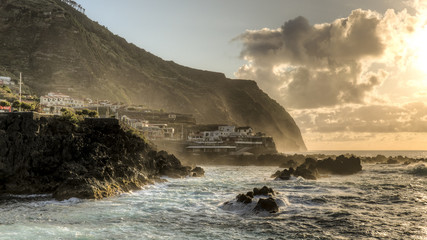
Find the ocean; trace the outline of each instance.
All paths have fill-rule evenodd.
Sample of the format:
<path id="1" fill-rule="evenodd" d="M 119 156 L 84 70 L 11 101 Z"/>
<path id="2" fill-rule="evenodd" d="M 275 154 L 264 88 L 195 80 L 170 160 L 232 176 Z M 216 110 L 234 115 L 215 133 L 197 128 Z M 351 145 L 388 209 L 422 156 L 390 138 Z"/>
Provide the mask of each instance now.
<path id="1" fill-rule="evenodd" d="M 401 156 L 411 158 L 427 158 L 427 150 L 409 151 L 404 151 L 388 150 L 384 151 L 366 150 L 321 150 L 317 151 L 308 151 L 303 154 L 315 154 L 333 155 L 337 156 L 342 155 L 348 155 L 348 154 L 357 156 L 362 157 L 374 157 L 378 155 L 382 155 L 386 157 L 396 157 Z M 290 152 L 286 154 L 294 154 L 297 152 Z"/>
<path id="2" fill-rule="evenodd" d="M 146 186 L 141 190 L 102 200 L 91 200 L 71 199 L 64 201 L 56 201 L 48 195 L 16 196 L 4 196 L 0 198 L 0 239 L 180 239 L 427 239 L 427 164 L 422 163 L 407 165 L 364 164 L 362 172 L 348 176 L 329 175 L 317 180 L 305 180 L 301 178 L 294 178 L 288 181 L 276 181 L 269 177 L 279 168 L 269 167 L 205 166 L 206 176 L 201 178 L 167 179 L 168 182 Z M 253 206 L 235 202 L 236 195 L 250 191 L 255 187 L 259 188 L 265 185 L 271 187 L 277 192 L 275 197 L 280 207 L 279 213 L 256 213 L 251 210 Z M 223 204 L 228 201 L 234 202 L 232 209 Z"/>

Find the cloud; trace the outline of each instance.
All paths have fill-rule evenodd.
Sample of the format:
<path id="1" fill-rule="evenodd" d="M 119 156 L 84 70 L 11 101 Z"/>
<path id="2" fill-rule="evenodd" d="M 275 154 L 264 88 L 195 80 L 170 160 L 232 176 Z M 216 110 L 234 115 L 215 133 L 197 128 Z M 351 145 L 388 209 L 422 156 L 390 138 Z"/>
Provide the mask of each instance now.
<path id="1" fill-rule="evenodd" d="M 346 18 L 338 19 L 330 23 L 312 25 L 302 16 L 288 21 L 278 29 L 266 29 L 246 31 L 235 39 L 243 43 L 241 57 L 249 62 L 236 72 L 236 77 L 255 79 L 264 90 L 286 107 L 300 109 L 338 106 L 346 104 L 358 104 L 365 103 L 375 95 L 375 91 L 390 76 L 390 69 L 394 69 L 396 65 L 407 66 L 412 53 L 406 49 L 405 41 L 419 23 L 417 17 L 409 15 L 406 10 L 396 13 L 392 10 L 387 11 L 384 15 L 368 10 L 356 9 Z"/>
<path id="2" fill-rule="evenodd" d="M 331 133 L 347 132 L 358 133 L 388 133 L 411 132 L 427 132 L 427 105 L 422 102 L 414 102 L 399 106 L 383 105 L 357 106 L 351 106 L 322 109 L 311 109 L 296 111 L 292 112 L 296 121 L 304 132 Z"/>
<path id="3" fill-rule="evenodd" d="M 294 118 L 301 130 L 308 147 L 312 149 L 423 149 L 427 143 L 427 72 L 424 67 L 427 60 L 427 0 L 413 0 L 407 5 L 413 8 L 409 11 L 405 10 L 397 12 L 391 9 L 382 14 L 373 11 L 357 9 L 351 12 L 348 17 L 337 19 L 329 23 L 311 25 L 305 17 L 298 17 L 288 21 L 276 29 L 249 30 L 234 39 L 242 43 L 241 57 L 248 62 L 236 72 L 236 77 L 256 80 L 260 87 L 285 107 Z"/>

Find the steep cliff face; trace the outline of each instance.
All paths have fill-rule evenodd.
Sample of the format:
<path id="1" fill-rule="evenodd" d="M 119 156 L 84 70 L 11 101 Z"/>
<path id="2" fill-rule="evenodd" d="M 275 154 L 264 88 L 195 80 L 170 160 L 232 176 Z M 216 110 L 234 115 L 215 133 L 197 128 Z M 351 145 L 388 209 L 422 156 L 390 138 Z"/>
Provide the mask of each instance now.
<path id="1" fill-rule="evenodd" d="M 163 175 L 174 177 L 190 175 L 190 168 L 183 166 L 177 158 L 164 152 L 156 152 L 141 138 L 119 125 L 118 121 L 114 119 L 88 119 L 76 125 L 69 121 L 60 117 L 54 118 L 39 118 L 32 113 L 2 113 L 0 117 L 0 144 L 2 148 L 0 152 L 0 193 L 24 194 L 53 193 L 54 197 L 61 200 L 73 197 L 98 199 L 137 189 L 144 185 L 153 181 Z"/>
<path id="2" fill-rule="evenodd" d="M 274 137 L 279 150 L 306 150 L 299 128 L 283 107 L 269 97 L 252 81 L 227 79 L 223 74 L 188 68 L 169 61 L 165 61 L 113 34 L 98 24 L 59 0 L 0 0 L 0 74 L 16 77 L 19 71 L 24 72 L 25 81 L 38 95 L 53 90 L 57 90 L 81 97 L 103 98 L 150 106 L 154 108 L 162 108 L 166 110 L 194 114 L 198 122 L 205 124 L 214 123 L 250 125 L 258 131 L 263 131 Z"/>

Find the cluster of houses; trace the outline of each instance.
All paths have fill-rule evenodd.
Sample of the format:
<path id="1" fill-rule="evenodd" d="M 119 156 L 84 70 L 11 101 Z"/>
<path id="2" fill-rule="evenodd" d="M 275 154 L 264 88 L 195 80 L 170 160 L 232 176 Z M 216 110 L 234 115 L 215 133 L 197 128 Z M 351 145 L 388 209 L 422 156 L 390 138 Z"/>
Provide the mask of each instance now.
<path id="1" fill-rule="evenodd" d="M 110 101 L 106 100 L 93 101 L 92 99 L 87 98 L 83 100 L 82 99 L 74 98 L 68 95 L 60 93 L 51 92 L 46 95 L 40 97 L 40 104 L 44 113 L 55 114 L 61 114 L 60 110 L 63 108 L 73 108 L 77 109 L 86 108 L 107 108 L 111 109 L 113 113 L 118 109 L 126 105 L 119 103 L 111 103 Z M 108 117 L 110 116 L 105 116 Z"/>
<path id="2" fill-rule="evenodd" d="M 111 115 L 120 120 L 125 124 L 142 131 L 144 135 L 151 140 L 162 139 L 174 139 L 175 129 L 163 123 L 153 124 L 146 120 L 138 118 L 131 118 L 125 115 L 120 115 L 118 110 L 127 107 L 123 104 L 119 103 L 112 103 L 108 100 L 94 101 L 88 98 L 83 100 L 74 98 L 64 94 L 52 92 L 40 97 L 40 103 L 43 112 L 51 114 L 61 114 L 61 109 L 65 107 L 66 108 L 82 109 L 83 108 L 94 108 L 100 110 L 105 109 L 103 116 L 108 117 Z M 176 115 L 172 114 L 171 113 L 170 118 L 176 118 Z"/>
<path id="3" fill-rule="evenodd" d="M 145 120 L 137 119 L 132 119 L 126 116 L 126 115 L 122 115 L 120 120 L 124 123 L 134 128 L 142 131 L 144 136 L 151 140 L 166 139 L 172 139 L 176 136 L 174 136 L 175 130 L 174 128 L 170 127 L 169 128 L 167 124 L 150 124 L 149 121 Z"/>
<path id="4" fill-rule="evenodd" d="M 0 76 L 0 85 L 8 86 L 10 87 L 15 85 L 15 84 L 10 77 Z M 10 112 L 12 111 L 12 107 L 10 106 L 1 106 L 0 104 L 0 112 Z M 0 100 L 4 100 L 2 99 L 0 99 Z"/>
<path id="5" fill-rule="evenodd" d="M 61 109 L 65 107 L 77 109 L 88 108 L 94 108 L 98 110 L 105 108 L 107 113 L 100 116 L 110 117 L 112 116 L 118 119 L 123 123 L 141 131 L 149 140 L 181 140 L 185 147 L 186 152 L 192 154 L 208 153 L 236 155 L 245 154 L 254 154 L 261 152 L 275 151 L 275 145 L 273 139 L 262 133 L 255 133 L 251 127 L 240 127 L 225 125 L 213 126 L 217 129 L 208 131 L 184 131 L 184 125 L 189 126 L 197 126 L 194 119 L 191 115 L 167 113 L 160 111 L 158 113 L 151 110 L 137 109 L 133 107 L 129 107 L 119 103 L 111 103 L 107 100 L 94 102 L 90 99 L 80 100 L 64 94 L 52 92 L 40 97 L 40 104 L 43 112 L 53 114 L 61 114 Z M 8 82 L 10 80 L 2 77 L 0 80 Z M 179 127 L 178 134 L 172 126 Z M 187 132 L 185 137 L 184 132 Z"/>
<path id="6" fill-rule="evenodd" d="M 225 138 L 236 137 L 247 137 L 254 136 L 252 127 L 245 127 L 225 126 L 218 126 L 218 130 L 212 131 L 204 131 L 196 133 L 191 133 L 188 137 L 188 141 L 193 142 L 216 142 L 221 141 Z"/>
<path id="7" fill-rule="evenodd" d="M 82 100 L 76 99 L 64 94 L 51 92 L 46 95 L 40 97 L 40 104 L 42 107 L 42 111 L 46 113 L 56 114 L 60 114 L 60 110 L 65 107 L 72 108 L 81 108 L 85 107 L 85 102 Z"/>
<path id="8" fill-rule="evenodd" d="M 91 99 L 87 98 L 83 100 L 77 99 L 64 94 L 52 92 L 40 97 L 40 104 L 44 113 L 61 115 L 61 109 L 65 107 L 67 108 L 82 109 L 82 108 L 97 109 L 101 116 L 108 117 L 113 116 L 118 119 L 123 123 L 128 125 L 143 132 L 144 136 L 151 140 L 166 139 L 173 139 L 175 136 L 175 129 L 164 123 L 151 123 L 143 118 L 132 118 L 125 115 L 119 110 L 126 109 L 126 105 L 119 103 L 112 103 L 107 100 L 94 101 Z M 169 114 L 167 118 L 176 119 L 176 114 Z M 151 113 L 152 110 L 144 110 L 143 113 Z M 101 110 L 105 110 L 103 114 L 100 114 Z M 136 109 L 138 107 L 131 107 Z"/>
<path id="9" fill-rule="evenodd" d="M 222 126 L 218 126 L 218 129 L 213 131 L 203 131 L 189 134 L 187 139 L 188 143 L 186 147 L 186 152 L 195 154 L 204 153 L 215 153 L 235 155 L 253 154 L 259 152 L 276 151 L 274 142 L 272 138 L 267 136 L 263 133 L 255 133 L 251 127 Z"/>
<path id="10" fill-rule="evenodd" d="M 6 85 L 10 86 L 11 85 L 15 85 L 15 83 L 10 79 L 12 78 L 8 77 L 0 76 L 0 85 Z"/>

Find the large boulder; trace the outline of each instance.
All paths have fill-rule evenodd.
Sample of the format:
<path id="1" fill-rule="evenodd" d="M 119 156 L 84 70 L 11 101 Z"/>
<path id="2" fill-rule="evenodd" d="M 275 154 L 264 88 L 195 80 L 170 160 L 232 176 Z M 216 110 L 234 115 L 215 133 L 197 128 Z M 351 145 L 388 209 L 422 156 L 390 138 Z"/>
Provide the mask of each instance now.
<path id="1" fill-rule="evenodd" d="M 347 157 L 343 155 L 340 155 L 334 160 L 330 158 L 324 159 L 326 160 L 321 160 L 317 161 L 316 168 L 317 168 L 319 172 L 337 174 L 344 175 L 348 175 L 356 173 L 362 170 L 361 159 L 357 157 L 351 156 L 352 157 Z"/>
<path id="2" fill-rule="evenodd" d="M 239 194 L 236 198 L 237 203 L 238 202 L 241 202 L 247 204 L 252 202 L 253 197 L 249 196 L 251 195 L 245 194 L 247 195 L 243 194 Z"/>
<path id="3" fill-rule="evenodd" d="M 199 167 L 196 167 L 192 169 L 191 172 L 192 176 L 195 177 L 200 177 L 204 176 L 205 172 L 203 168 Z"/>
<path id="4" fill-rule="evenodd" d="M 254 211 L 258 212 L 262 211 L 266 211 L 272 213 L 277 213 L 279 210 L 279 208 L 275 200 L 271 197 L 264 199 L 263 198 L 259 199 L 257 204 L 254 209 Z"/>

